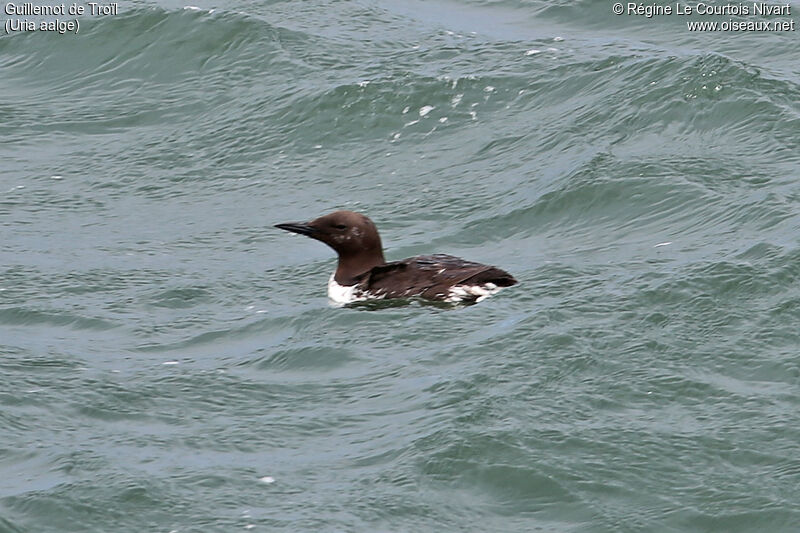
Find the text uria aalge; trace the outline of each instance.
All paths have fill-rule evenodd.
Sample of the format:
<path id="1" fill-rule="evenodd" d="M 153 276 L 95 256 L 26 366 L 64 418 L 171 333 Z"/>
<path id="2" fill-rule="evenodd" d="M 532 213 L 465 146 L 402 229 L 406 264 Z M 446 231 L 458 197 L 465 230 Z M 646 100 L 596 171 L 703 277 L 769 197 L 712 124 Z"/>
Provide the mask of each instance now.
<path id="1" fill-rule="evenodd" d="M 750 15 L 773 16 L 779 15 L 784 16 L 791 15 L 791 7 L 789 3 L 778 5 L 761 2 L 745 3 L 712 4 L 700 3 L 690 5 L 677 2 L 673 5 L 669 4 L 644 3 L 628 2 L 625 11 L 626 15 L 636 15 L 648 18 L 664 15 L 720 15 L 745 16 Z"/>

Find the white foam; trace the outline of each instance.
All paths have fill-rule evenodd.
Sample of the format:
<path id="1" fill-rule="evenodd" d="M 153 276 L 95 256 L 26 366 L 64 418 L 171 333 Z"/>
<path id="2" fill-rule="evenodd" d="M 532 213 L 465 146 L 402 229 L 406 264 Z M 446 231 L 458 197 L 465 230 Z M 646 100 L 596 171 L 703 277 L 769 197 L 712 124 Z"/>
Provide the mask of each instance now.
<path id="1" fill-rule="evenodd" d="M 208 10 L 195 6 L 184 6 L 183 10 L 196 11 L 204 11 L 208 13 L 209 14 L 213 13 L 216 9 L 208 9 Z"/>
<path id="2" fill-rule="evenodd" d="M 419 117 L 423 117 L 430 113 L 435 107 L 433 106 L 428 105 L 421 107 L 419 111 Z"/>

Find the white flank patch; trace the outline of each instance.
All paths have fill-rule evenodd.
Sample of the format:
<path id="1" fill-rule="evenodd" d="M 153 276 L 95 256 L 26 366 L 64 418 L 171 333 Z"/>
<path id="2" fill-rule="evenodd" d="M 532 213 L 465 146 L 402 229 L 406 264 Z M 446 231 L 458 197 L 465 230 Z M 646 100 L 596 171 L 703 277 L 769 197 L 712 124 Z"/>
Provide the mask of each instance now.
<path id="1" fill-rule="evenodd" d="M 466 300 L 471 300 L 477 297 L 476 302 L 479 302 L 490 296 L 496 294 L 500 289 L 495 283 L 487 283 L 482 285 L 457 285 L 451 288 L 445 301 L 453 303 L 457 303 Z"/>
<path id="2" fill-rule="evenodd" d="M 355 286 L 343 286 L 337 283 L 334 278 L 335 273 L 330 276 L 328 284 L 328 297 L 334 303 L 341 305 L 362 301 L 380 299 L 384 299 L 386 296 L 384 292 L 372 293 L 366 293 Z M 466 300 L 479 302 L 495 294 L 502 289 L 492 282 L 480 285 L 456 285 L 450 289 L 444 301 L 452 303 L 458 303 Z M 405 295 L 408 296 L 408 290 Z"/>

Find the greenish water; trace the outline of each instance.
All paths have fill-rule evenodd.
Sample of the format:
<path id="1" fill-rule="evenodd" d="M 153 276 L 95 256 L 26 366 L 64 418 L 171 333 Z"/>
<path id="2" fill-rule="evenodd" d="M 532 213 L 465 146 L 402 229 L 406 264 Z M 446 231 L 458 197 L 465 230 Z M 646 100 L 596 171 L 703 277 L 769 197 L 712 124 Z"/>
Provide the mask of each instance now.
<path id="1" fill-rule="evenodd" d="M 120 2 L 120 15 L 82 18 L 78 35 L 34 32 L 0 35 L 0 532 L 129 531 L 319 531 L 794 532 L 800 528 L 800 78 L 797 32 L 688 32 L 684 17 L 614 16 L 610 2 L 470 1 L 233 2 L 190 9 L 168 2 Z M 447 253 L 507 268 L 521 283 L 475 306 L 452 309 L 417 304 L 376 309 L 331 307 L 324 291 L 335 257 L 324 245 L 271 228 L 273 223 L 309 219 L 340 207 L 364 212 L 377 221 L 390 260 L 416 254 Z M 797 18 L 746 16 L 753 21 Z"/>

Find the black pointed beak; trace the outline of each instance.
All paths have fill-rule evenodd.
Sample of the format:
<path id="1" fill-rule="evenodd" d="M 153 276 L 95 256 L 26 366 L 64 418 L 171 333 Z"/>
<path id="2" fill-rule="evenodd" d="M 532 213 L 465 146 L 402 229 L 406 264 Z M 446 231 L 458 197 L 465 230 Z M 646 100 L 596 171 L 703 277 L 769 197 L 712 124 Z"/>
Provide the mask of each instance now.
<path id="1" fill-rule="evenodd" d="M 284 230 L 308 236 L 312 236 L 316 234 L 318 230 L 306 223 L 283 223 L 281 224 L 276 224 L 275 227 Z"/>

